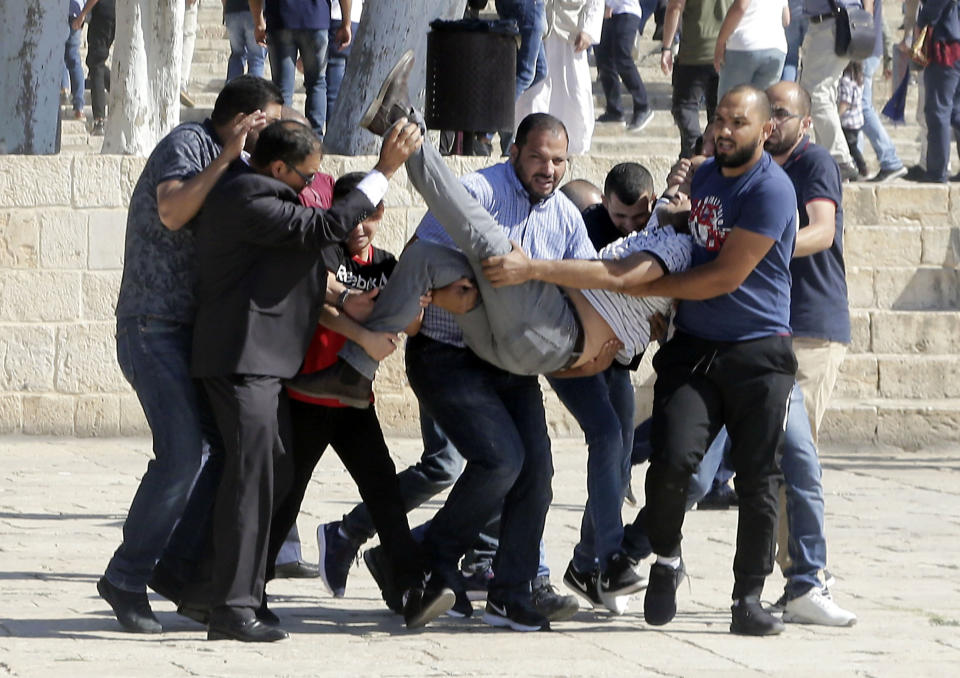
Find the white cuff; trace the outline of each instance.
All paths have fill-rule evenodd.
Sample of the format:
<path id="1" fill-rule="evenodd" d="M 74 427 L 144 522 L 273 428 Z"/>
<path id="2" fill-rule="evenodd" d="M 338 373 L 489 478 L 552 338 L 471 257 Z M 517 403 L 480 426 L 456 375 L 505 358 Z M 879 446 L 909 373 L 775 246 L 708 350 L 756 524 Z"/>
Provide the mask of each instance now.
<path id="1" fill-rule="evenodd" d="M 379 170 L 371 170 L 359 183 L 355 188 L 362 192 L 370 201 L 375 207 L 381 202 L 386 194 L 388 187 L 388 180 Z"/>

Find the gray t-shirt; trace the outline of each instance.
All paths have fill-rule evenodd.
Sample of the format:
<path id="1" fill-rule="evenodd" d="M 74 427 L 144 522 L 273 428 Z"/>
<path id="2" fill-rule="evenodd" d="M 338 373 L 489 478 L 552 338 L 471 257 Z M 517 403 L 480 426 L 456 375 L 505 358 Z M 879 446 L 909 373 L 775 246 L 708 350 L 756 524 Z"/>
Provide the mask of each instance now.
<path id="1" fill-rule="evenodd" d="M 187 180 L 203 171 L 220 154 L 222 147 L 208 119 L 202 123 L 185 123 L 178 126 L 159 142 L 148 159 L 131 197 L 126 228 L 124 265 L 116 313 L 117 317 L 148 316 L 189 324 L 193 323 L 196 309 L 195 286 L 197 276 L 194 237 L 191 223 L 176 231 L 169 230 L 160 221 L 157 204 L 157 185 L 169 180 Z"/>

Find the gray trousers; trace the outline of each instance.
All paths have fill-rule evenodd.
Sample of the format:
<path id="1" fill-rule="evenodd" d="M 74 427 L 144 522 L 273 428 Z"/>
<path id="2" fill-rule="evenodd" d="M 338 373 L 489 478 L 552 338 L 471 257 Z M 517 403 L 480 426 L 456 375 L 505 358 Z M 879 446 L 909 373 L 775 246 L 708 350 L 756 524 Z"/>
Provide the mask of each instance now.
<path id="1" fill-rule="evenodd" d="M 511 373 L 527 375 L 553 372 L 565 367 L 573 351 L 578 333 L 578 323 L 570 303 L 558 286 L 535 281 L 495 289 L 483 275 L 480 262 L 485 258 L 510 253 L 511 245 L 506 233 L 486 210 L 464 187 L 443 161 L 436 149 L 425 142 L 420 150 L 406 161 L 408 178 L 424 199 L 429 209 L 462 252 L 418 239 L 406 248 L 365 325 L 369 330 L 397 332 L 409 325 L 419 313 L 419 297 L 429 290 L 446 286 L 464 277 L 475 278 L 481 302 L 469 312 L 455 317 L 463 332 L 465 344 L 484 360 Z M 372 380 L 378 365 L 359 345 L 348 341 L 338 355 L 360 372 Z"/>

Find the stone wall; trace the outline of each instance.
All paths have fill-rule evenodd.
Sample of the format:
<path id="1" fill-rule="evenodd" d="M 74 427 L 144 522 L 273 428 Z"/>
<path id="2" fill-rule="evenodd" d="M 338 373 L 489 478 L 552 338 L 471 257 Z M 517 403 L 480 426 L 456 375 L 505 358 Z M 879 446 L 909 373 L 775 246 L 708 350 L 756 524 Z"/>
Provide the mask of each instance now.
<path id="1" fill-rule="evenodd" d="M 127 202 L 145 161 L 141 158 L 93 155 L 67 156 L 0 156 L 0 405 L 0 433 L 100 436 L 143 434 L 148 431 L 139 403 L 116 365 L 113 314 L 123 263 L 123 247 Z M 386 361 L 377 382 L 378 406 L 385 429 L 394 433 L 418 433 L 416 403 L 403 374 L 400 351 Z M 402 171 L 393 179 L 386 201 L 388 209 L 376 244 L 397 253 L 426 210 Z M 333 175 L 371 168 L 374 158 L 327 156 L 323 169 Z M 583 177 L 600 184 L 608 166 L 586 158 L 571 166 L 568 177 Z M 557 433 L 571 433 L 576 427 L 550 395 L 551 426 Z M 455 172 L 462 173 L 490 164 L 487 158 L 452 158 L 447 161 Z M 658 176 L 666 171 L 665 160 L 651 167 Z M 638 380 L 649 383 L 648 371 Z M 640 388 L 641 397 L 648 397 L 648 389 Z"/>

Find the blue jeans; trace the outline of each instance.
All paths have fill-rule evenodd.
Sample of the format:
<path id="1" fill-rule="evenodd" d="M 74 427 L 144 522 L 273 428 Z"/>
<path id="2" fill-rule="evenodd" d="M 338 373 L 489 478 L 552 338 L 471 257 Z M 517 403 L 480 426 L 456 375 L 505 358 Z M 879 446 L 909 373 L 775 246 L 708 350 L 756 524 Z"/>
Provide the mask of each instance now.
<path id="1" fill-rule="evenodd" d="M 633 434 L 634 396 L 629 370 L 614 365 L 602 373 L 589 377 L 566 379 L 548 379 L 560 400 L 576 419 L 584 433 L 588 449 L 587 468 L 587 482 L 588 496 L 581 524 L 580 541 L 574 548 L 573 563 L 577 571 L 586 572 L 605 567 L 609 557 L 620 550 L 623 534 L 621 511 L 628 473 Z"/>
<path id="2" fill-rule="evenodd" d="M 243 74 L 246 67 L 249 75 L 262 78 L 266 53 L 266 49 L 255 41 L 252 14 L 248 11 L 225 13 L 224 20 L 228 33 L 231 52 L 229 58 L 226 78 L 227 82 Z"/>
<path id="3" fill-rule="evenodd" d="M 208 483 L 194 483 L 200 470 L 205 446 L 218 463 L 222 457 L 222 444 L 206 396 L 190 376 L 192 326 L 148 317 L 130 317 L 117 319 L 117 355 L 121 370 L 136 392 L 152 431 L 154 458 L 148 464 L 130 508 L 123 529 L 123 540 L 106 569 L 105 576 L 114 586 L 129 591 L 143 591 L 173 532 L 202 534 L 207 514 L 202 510 L 189 517 L 192 525 L 184 525 L 181 517 L 188 521 L 187 503 L 202 499 L 191 495 L 191 491 L 205 493 L 212 491 Z M 206 507 L 212 505 L 212 495 L 205 499 Z M 219 463 L 209 467 L 219 469 Z"/>
<path id="4" fill-rule="evenodd" d="M 925 90 L 925 115 L 927 126 L 927 180 L 934 182 L 946 182 L 951 150 L 951 129 L 955 132 L 960 132 L 960 60 L 950 67 L 931 62 L 923 71 Z"/>
<path id="5" fill-rule="evenodd" d="M 746 84 L 764 91 L 781 79 L 785 57 L 785 53 L 776 49 L 770 49 L 749 51 L 729 50 L 725 51 L 725 62 L 719 73 L 718 99 L 723 97 L 725 93 L 737 85 Z"/>
<path id="6" fill-rule="evenodd" d="M 436 421 L 468 463 L 426 533 L 424 543 L 434 572 L 448 577 L 482 528 L 500 511 L 500 544 L 493 562 L 494 578 L 490 588 L 503 596 L 518 597 L 529 595 L 529 584 L 538 573 L 543 526 L 552 496 L 551 483 L 553 467 L 541 391 L 536 377 L 512 375 L 478 359 L 471 351 L 444 344 L 419 335 L 407 342 L 406 361 L 408 379 L 425 412 Z"/>
<path id="7" fill-rule="evenodd" d="M 782 80 L 789 81 L 797 81 L 799 76 L 799 52 L 809 25 L 809 19 L 803 14 L 803 0 L 789 0 L 790 18 L 790 23 L 785 29 L 787 44 L 787 52 L 782 73 Z"/>
<path id="8" fill-rule="evenodd" d="M 64 56 L 65 68 L 62 85 L 62 89 L 67 89 L 68 84 L 71 91 L 71 98 L 72 106 L 75 111 L 83 111 L 85 83 L 83 72 L 83 67 L 80 55 L 80 48 L 83 31 L 70 29 L 66 43 Z"/>
<path id="9" fill-rule="evenodd" d="M 898 170 L 904 165 L 898 156 L 894 145 L 886 131 L 873 105 L 873 96 L 872 92 L 874 75 L 881 65 L 881 56 L 873 56 L 863 60 L 863 81 L 862 112 L 864 120 L 862 131 L 873 147 L 876 154 L 882 170 Z"/>
<path id="10" fill-rule="evenodd" d="M 317 30 L 300 30 L 283 29 L 268 32 L 268 49 L 273 81 L 282 91 L 285 105 L 292 106 L 296 67 L 298 52 L 303 65 L 304 83 L 306 92 L 305 115 L 316 133 L 322 138 L 326 116 L 326 69 L 328 34 L 327 29 Z"/>
<path id="11" fill-rule="evenodd" d="M 341 50 L 336 47 L 335 35 L 342 22 L 338 20 L 332 20 L 328 35 L 328 45 L 326 75 L 326 120 L 331 118 L 346 68 L 346 64 L 352 48 L 352 44 Z M 355 37 L 359 23 L 352 22 L 352 33 Z"/>
<path id="12" fill-rule="evenodd" d="M 516 19 L 519 31 L 521 43 L 517 57 L 516 97 L 545 78 L 547 71 L 546 57 L 542 37 L 546 27 L 545 0 L 496 0 L 496 9 L 499 16 L 504 19 Z"/>

